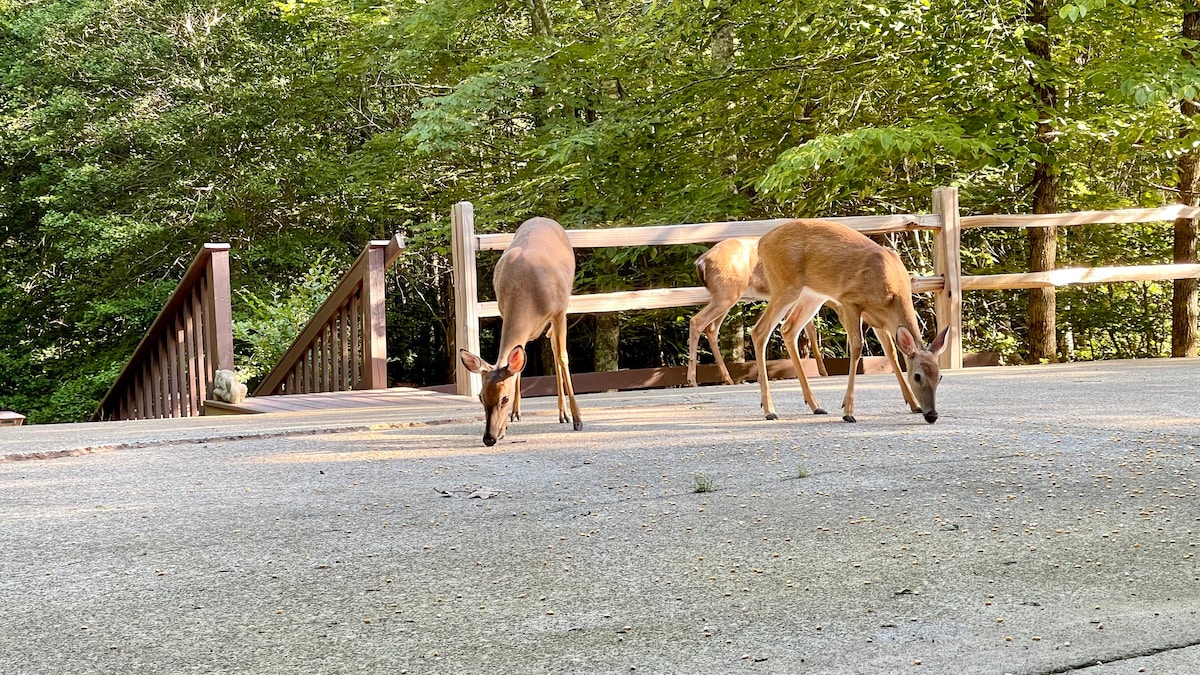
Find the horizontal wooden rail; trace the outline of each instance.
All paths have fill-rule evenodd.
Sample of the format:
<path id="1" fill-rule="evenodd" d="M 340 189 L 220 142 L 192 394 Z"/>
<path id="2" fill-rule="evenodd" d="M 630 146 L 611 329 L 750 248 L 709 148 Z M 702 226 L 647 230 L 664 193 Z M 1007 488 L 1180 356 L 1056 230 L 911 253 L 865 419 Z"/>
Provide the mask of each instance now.
<path id="1" fill-rule="evenodd" d="M 233 369 L 233 349 L 229 260 L 229 243 L 210 243 L 204 245 L 184 274 L 179 284 L 94 412 L 92 421 L 169 418 L 201 415 L 216 369 Z"/>
<path id="2" fill-rule="evenodd" d="M 707 304 L 712 298 L 706 287 L 684 287 L 576 295 L 571 295 L 568 306 L 568 314 L 579 314 L 660 309 Z M 913 292 L 937 292 L 944 288 L 943 277 L 912 277 Z M 496 301 L 478 303 L 479 318 L 493 318 L 501 316 Z M 755 298 L 743 298 L 743 301 L 755 301 Z"/>
<path id="3" fill-rule="evenodd" d="M 965 290 L 1001 290 L 1043 287 L 1059 287 L 1077 284 L 1106 283 L 1200 278 L 1200 264 L 1165 264 L 1095 268 L 1062 268 L 1051 271 L 962 277 L 962 285 Z"/>
<path id="4" fill-rule="evenodd" d="M 588 248 L 709 243 L 737 237 L 758 237 L 792 219 L 762 220 L 704 223 L 663 226 L 605 228 L 566 231 L 573 248 Z M 936 214 L 902 214 L 898 215 L 836 217 L 822 219 L 841 223 L 867 234 L 879 234 L 918 230 L 933 230 L 941 227 L 941 216 Z M 477 250 L 504 250 L 510 245 L 515 233 L 476 234 Z"/>
<path id="5" fill-rule="evenodd" d="M 1193 218 L 1200 217 L 1200 208 L 1175 204 L 1164 207 L 1141 209 L 1126 209 L 1106 211 L 1089 211 L 1053 214 L 1015 214 L 964 216 L 960 219 L 962 229 L 994 228 L 1060 227 L 1093 224 L 1119 224 L 1176 220 L 1180 218 Z"/>
<path id="6" fill-rule="evenodd" d="M 404 249 L 403 237 L 395 235 L 391 240 L 371 240 L 327 299 L 305 326 L 286 353 L 255 390 L 254 396 L 292 394 L 386 388 L 386 322 L 384 298 L 384 273 Z"/>

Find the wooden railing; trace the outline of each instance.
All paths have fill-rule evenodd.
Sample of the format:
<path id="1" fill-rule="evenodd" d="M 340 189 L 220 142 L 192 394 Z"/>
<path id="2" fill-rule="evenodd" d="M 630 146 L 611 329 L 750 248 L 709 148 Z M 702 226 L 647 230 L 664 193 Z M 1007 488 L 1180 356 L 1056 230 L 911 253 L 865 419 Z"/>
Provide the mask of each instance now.
<path id="1" fill-rule="evenodd" d="M 939 330 L 946 325 L 955 325 L 954 338 L 943 356 L 944 367 L 961 367 L 961 297 L 958 284 L 959 264 L 958 196 L 956 188 L 939 188 L 933 192 L 933 213 L 829 218 L 865 233 L 876 234 L 921 230 L 934 230 L 935 276 L 914 278 L 914 292 L 935 292 L 935 310 Z M 495 302 L 478 302 L 477 253 L 482 250 L 503 250 L 512 242 L 513 234 L 474 234 L 473 206 L 467 201 L 454 205 L 451 216 L 452 245 L 455 285 L 456 345 L 479 353 L 479 319 L 500 316 Z M 760 236 L 790 219 L 755 220 L 646 227 L 568 230 L 567 235 L 574 247 L 581 248 L 698 243 L 715 242 L 734 237 Z M 710 295 L 703 286 L 630 291 L 570 296 L 568 314 L 668 308 L 708 303 Z M 477 396 L 481 387 L 480 377 L 468 371 L 455 356 L 457 393 Z"/>
<path id="2" fill-rule="evenodd" d="M 933 292 L 937 329 L 953 327 L 948 348 L 941 358 L 943 368 L 962 368 L 962 291 L 972 290 L 1053 287 L 1074 284 L 1200 278 L 1200 264 L 1170 264 L 1091 268 L 1066 268 L 1045 272 L 963 276 L 961 272 L 961 230 L 994 227 L 1037 227 L 1137 223 L 1200 217 L 1200 208 L 1175 205 L 1160 208 L 1095 211 L 1041 215 L 1006 215 L 960 216 L 957 188 L 937 188 L 932 194 L 933 214 L 828 218 L 868 234 L 921 230 L 934 230 L 934 276 L 913 278 L 913 292 Z M 455 205 L 451 214 L 457 346 L 479 352 L 479 319 L 499 316 L 496 302 L 478 302 L 477 251 L 505 249 L 511 242 L 514 234 L 475 234 L 472 204 L 464 202 Z M 566 231 L 576 248 L 716 242 L 731 237 L 760 236 L 790 219 Z M 653 309 L 704 304 L 711 298 L 703 286 L 571 296 L 568 312 L 582 313 Z M 478 395 L 481 384 L 479 376 L 467 372 L 455 355 L 457 392 L 463 395 Z"/>
<path id="3" fill-rule="evenodd" d="M 279 363 L 255 390 L 255 396 L 386 388 L 386 333 L 384 273 L 404 249 L 402 236 L 396 235 L 390 240 L 376 240 L 369 243 L 326 301 L 304 328 Z"/>
<path id="4" fill-rule="evenodd" d="M 212 243 L 204 245 L 125 366 L 92 415 L 92 421 L 183 417 L 200 415 L 216 370 L 233 368 L 229 258 L 229 244 Z"/>
<path id="5" fill-rule="evenodd" d="M 963 290 L 989 290 L 1063 286 L 1084 283 L 1103 283 L 1200 278 L 1200 264 L 1160 264 L 1090 268 L 1059 268 L 1051 271 L 962 277 Z M 1024 214 L 967 216 L 961 218 L 961 229 L 996 228 L 1064 227 L 1091 224 L 1121 224 L 1151 222 L 1200 217 L 1200 208 L 1176 204 L 1158 208 L 1094 211 L 1054 214 Z"/>

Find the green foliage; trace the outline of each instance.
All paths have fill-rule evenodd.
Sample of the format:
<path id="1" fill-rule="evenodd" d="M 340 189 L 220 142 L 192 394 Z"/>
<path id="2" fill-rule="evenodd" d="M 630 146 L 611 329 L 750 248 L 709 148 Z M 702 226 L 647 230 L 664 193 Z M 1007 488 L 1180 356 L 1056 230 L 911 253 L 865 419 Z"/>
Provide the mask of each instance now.
<path id="1" fill-rule="evenodd" d="M 255 291 L 246 287 L 235 289 L 235 301 L 236 315 L 233 324 L 235 342 L 240 357 L 237 362 L 239 378 L 256 386 L 281 359 L 297 336 L 333 290 L 340 276 L 331 260 L 322 256 L 311 261 L 310 266 L 295 283 L 286 283 Z"/>
<path id="2" fill-rule="evenodd" d="M 1183 5 L 1117 0 L 1056 2 L 1047 35 L 1054 52 L 1049 64 L 1030 59 L 1026 38 L 1043 36 L 1018 3 L 973 3 L 960 0 L 821 0 L 784 7 L 760 0 L 687 2 L 416 0 L 374 3 L 51 0 L 0 3 L 0 403 L 40 421 L 81 420 L 122 365 L 202 242 L 223 241 L 233 246 L 238 368 L 261 374 L 326 284 L 367 240 L 404 232 L 408 249 L 389 281 L 389 376 L 395 381 L 435 385 L 449 378 L 449 209 L 459 199 L 475 203 L 479 231 L 509 231 L 527 217 L 547 214 L 572 227 L 663 224 L 753 218 L 928 211 L 931 188 L 956 184 L 969 214 L 1029 211 L 1033 164 L 1051 158 L 1062 183 L 1062 210 L 1158 205 L 1174 199 L 1175 159 L 1197 142 L 1196 126 L 1178 108 L 1200 92 L 1200 70 L 1180 55 L 1197 47 L 1179 37 Z M 1059 319 L 1078 359 L 1163 354 L 1168 283 L 1063 290 Z M 691 263 L 703 246 L 669 246 L 579 251 L 577 291 L 694 285 Z M 1166 229 L 1162 226 L 1062 231 L 1061 264 L 1166 261 Z M 973 292 L 966 295 L 966 349 L 995 349 L 1015 362 L 1023 352 L 1024 293 Z M 681 363 L 690 309 L 627 314 L 623 319 L 622 366 Z M 1027 242 L 1022 232 L 965 232 L 965 273 L 1023 272 Z M 890 239 L 914 271 L 931 269 L 927 238 Z M 588 362 L 590 318 L 572 324 L 572 361 Z M 1048 120 L 1035 102 L 1035 83 L 1057 84 L 1061 96 Z M 551 30 L 535 32 L 528 11 L 534 5 L 546 8 Z M 1053 141 L 1040 144 L 1035 133 L 1039 120 L 1053 124 Z"/>

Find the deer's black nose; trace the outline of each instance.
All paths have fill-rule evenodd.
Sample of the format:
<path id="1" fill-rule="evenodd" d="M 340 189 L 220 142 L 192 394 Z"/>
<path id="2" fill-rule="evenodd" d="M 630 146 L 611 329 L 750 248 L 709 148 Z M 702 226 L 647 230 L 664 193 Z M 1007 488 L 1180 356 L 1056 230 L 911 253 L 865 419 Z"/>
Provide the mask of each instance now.
<path id="1" fill-rule="evenodd" d="M 925 421 L 930 424 L 934 424 L 937 420 L 939 416 L 936 411 L 931 411 L 923 414 Z"/>
<path id="2" fill-rule="evenodd" d="M 483 442 L 486 446 L 490 447 L 494 445 L 498 441 L 495 437 L 491 435 L 485 435 L 483 438 Z"/>

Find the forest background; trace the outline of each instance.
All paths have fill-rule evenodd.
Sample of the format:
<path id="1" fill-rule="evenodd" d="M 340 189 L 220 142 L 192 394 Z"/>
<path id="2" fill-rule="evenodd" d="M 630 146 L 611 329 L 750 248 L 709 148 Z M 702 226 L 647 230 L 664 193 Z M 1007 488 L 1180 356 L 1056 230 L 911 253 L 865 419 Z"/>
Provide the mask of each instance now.
<path id="1" fill-rule="evenodd" d="M 234 0 L 0 0 L 0 408 L 19 410 L 36 423 L 87 419 L 204 241 L 231 243 L 237 368 L 247 380 L 260 379 L 367 241 L 403 232 L 408 248 L 388 278 L 389 379 L 396 383 L 441 384 L 451 380 L 449 211 L 457 200 L 473 201 L 479 231 L 510 231 L 526 217 L 546 214 L 573 228 L 928 211 L 933 187 L 958 186 L 964 214 L 1072 211 L 1195 202 L 1195 108 L 1200 82 L 1193 55 L 1200 32 L 1200 10 L 1189 0 L 805 0 L 424 0 L 255 2 Z M 1007 362 L 1195 355 L 1195 282 L 1088 285 L 1053 291 L 971 292 L 965 298 L 964 348 L 999 352 Z M 964 233 L 964 273 L 980 274 L 1079 266 L 1195 261 L 1195 221 L 1141 225 Z M 570 357 L 575 370 L 682 364 L 691 308 L 573 318 Z M 576 293 L 696 284 L 691 264 L 703 245 L 580 250 Z M 927 234 L 890 237 L 915 274 L 932 272 Z M 838 350 L 836 321 L 821 321 L 832 353 Z M 735 344 L 748 326 L 739 310 L 731 323 Z M 485 333 L 484 357 L 494 357 L 494 327 Z"/>

